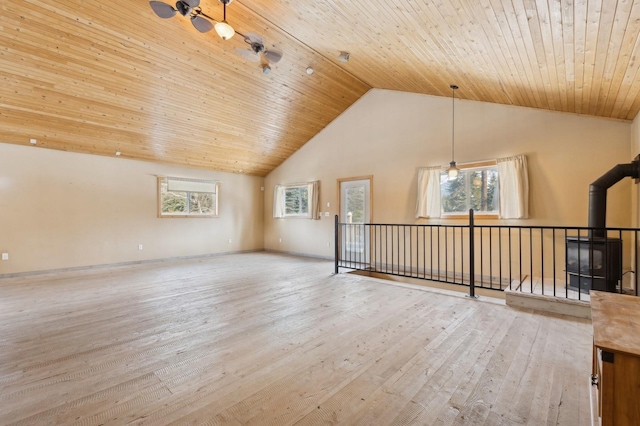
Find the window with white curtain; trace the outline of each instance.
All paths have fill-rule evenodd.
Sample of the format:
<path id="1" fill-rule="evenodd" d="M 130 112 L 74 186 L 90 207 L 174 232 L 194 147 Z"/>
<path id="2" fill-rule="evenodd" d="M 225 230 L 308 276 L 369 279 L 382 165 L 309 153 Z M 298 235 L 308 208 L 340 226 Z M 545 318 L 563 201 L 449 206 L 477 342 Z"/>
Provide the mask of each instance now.
<path id="1" fill-rule="evenodd" d="M 204 217 L 218 217 L 218 181 L 168 177 L 160 177 L 158 180 L 158 217 L 167 218 Z"/>
<path id="2" fill-rule="evenodd" d="M 318 202 L 319 196 L 319 181 L 305 183 L 282 185 L 276 185 L 274 189 L 274 203 L 273 214 L 274 218 L 300 218 L 317 219 L 319 206 Z"/>
<path id="3" fill-rule="evenodd" d="M 487 162 L 466 164 L 459 165 L 460 171 L 456 179 L 450 179 L 446 171 L 441 166 L 418 169 L 418 189 L 415 218 L 465 217 L 468 213 L 469 209 L 473 208 L 474 213 L 488 217 L 494 217 L 504 219 L 521 219 L 529 217 L 528 204 L 529 192 L 527 163 L 525 155 L 521 155 Z"/>

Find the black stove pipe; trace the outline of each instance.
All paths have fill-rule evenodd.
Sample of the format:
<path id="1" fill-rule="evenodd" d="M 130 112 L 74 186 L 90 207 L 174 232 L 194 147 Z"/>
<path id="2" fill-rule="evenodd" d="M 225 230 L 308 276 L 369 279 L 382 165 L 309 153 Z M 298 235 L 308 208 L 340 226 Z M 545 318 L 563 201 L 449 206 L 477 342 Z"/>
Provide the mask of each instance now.
<path id="1" fill-rule="evenodd" d="M 605 238 L 606 219 L 607 189 L 626 177 L 631 177 L 635 179 L 640 179 L 640 161 L 636 158 L 632 163 L 626 164 L 618 164 L 590 185 L 589 210 L 588 227 L 593 228 L 590 232 L 590 237 L 601 238 Z"/>

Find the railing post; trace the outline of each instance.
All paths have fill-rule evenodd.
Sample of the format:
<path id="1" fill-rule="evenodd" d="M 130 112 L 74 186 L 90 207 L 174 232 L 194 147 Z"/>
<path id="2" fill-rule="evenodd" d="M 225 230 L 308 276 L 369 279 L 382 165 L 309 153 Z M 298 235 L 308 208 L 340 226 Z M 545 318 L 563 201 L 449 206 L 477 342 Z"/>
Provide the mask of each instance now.
<path id="1" fill-rule="evenodd" d="M 339 252 L 339 219 L 338 215 L 335 215 L 335 219 L 334 224 L 335 224 L 334 235 L 334 260 L 335 268 L 334 273 L 337 274 L 339 273 L 339 258 L 338 260 Z"/>
<path id="2" fill-rule="evenodd" d="M 475 298 L 475 272 L 474 233 L 474 213 L 473 209 L 469 209 L 469 259 L 470 265 L 469 269 L 470 277 L 470 282 L 469 297 Z"/>

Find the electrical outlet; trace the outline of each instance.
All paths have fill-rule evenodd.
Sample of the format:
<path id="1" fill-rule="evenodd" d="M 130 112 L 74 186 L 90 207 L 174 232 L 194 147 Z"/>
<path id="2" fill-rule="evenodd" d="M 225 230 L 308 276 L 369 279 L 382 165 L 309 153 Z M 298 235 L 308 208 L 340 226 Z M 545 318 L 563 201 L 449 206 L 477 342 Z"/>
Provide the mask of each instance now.
<path id="1" fill-rule="evenodd" d="M 230 238 L 228 241 L 229 245 L 230 244 L 232 243 L 232 239 Z"/>
<path id="2" fill-rule="evenodd" d="M 282 243 L 282 238 L 279 238 L 279 243 Z"/>
<path id="3" fill-rule="evenodd" d="M 327 247 L 330 247 L 331 245 L 331 243 L 329 242 L 327 242 Z"/>
<path id="4" fill-rule="evenodd" d="M 7 253 L 2 253 L 2 259 L 3 261 L 8 260 L 9 260 L 9 254 Z"/>
<path id="5" fill-rule="evenodd" d="M 138 250 L 143 250 L 143 245 L 141 244 L 138 245 Z"/>
<path id="6" fill-rule="evenodd" d="M 330 212 L 325 212 L 324 216 L 325 214 L 325 217 L 329 217 L 330 216 Z"/>

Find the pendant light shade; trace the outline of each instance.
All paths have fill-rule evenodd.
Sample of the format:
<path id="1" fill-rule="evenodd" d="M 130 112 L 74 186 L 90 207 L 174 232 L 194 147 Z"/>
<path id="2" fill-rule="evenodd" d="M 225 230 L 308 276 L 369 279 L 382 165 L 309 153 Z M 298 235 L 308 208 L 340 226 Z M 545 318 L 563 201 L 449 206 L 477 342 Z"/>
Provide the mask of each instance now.
<path id="1" fill-rule="evenodd" d="M 459 171 L 460 170 L 456 167 L 456 163 L 457 162 L 454 161 L 450 162 L 450 165 L 447 171 L 449 179 L 456 179 L 458 175 Z"/>
<path id="2" fill-rule="evenodd" d="M 452 90 L 452 142 L 451 146 L 452 152 L 452 159 L 447 170 L 448 175 L 449 179 L 456 179 L 458 175 L 459 171 L 456 164 L 454 157 L 454 146 L 455 138 L 454 140 L 455 130 L 455 91 L 459 87 L 455 85 L 449 85 Z"/>

